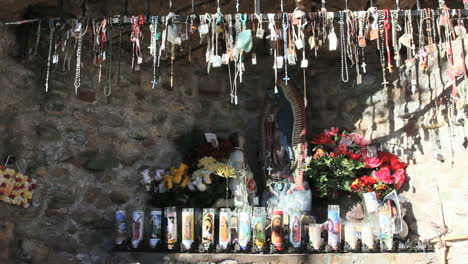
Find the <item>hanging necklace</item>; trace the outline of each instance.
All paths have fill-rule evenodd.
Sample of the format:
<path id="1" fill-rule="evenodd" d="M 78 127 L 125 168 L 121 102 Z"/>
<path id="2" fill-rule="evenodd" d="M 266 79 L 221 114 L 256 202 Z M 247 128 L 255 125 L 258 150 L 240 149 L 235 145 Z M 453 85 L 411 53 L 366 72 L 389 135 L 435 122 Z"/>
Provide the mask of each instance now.
<path id="1" fill-rule="evenodd" d="M 385 35 L 385 47 L 387 54 L 387 68 L 390 74 L 391 73 L 393 72 L 393 68 L 391 60 L 391 52 L 389 44 L 389 31 L 391 27 L 390 24 L 389 11 L 390 10 L 386 9 L 382 12 L 384 12 L 384 19 L 383 24 Z"/>
<path id="2" fill-rule="evenodd" d="M 52 52 L 53 43 L 55 27 L 55 23 L 54 20 L 49 20 L 50 35 L 49 36 L 49 45 L 48 58 L 46 74 L 45 91 L 48 92 L 49 82 L 50 69 Z"/>
<path id="3" fill-rule="evenodd" d="M 345 19 L 345 12 L 343 11 L 339 11 L 340 21 L 339 19 L 340 33 L 340 38 L 341 58 L 341 78 L 344 83 L 348 82 L 349 78 L 348 68 L 347 61 L 347 54 L 346 56 L 347 50 L 347 44 L 345 40 L 345 31 L 344 27 Z"/>
<path id="4" fill-rule="evenodd" d="M 151 34 L 150 41 L 151 41 L 150 48 L 150 53 L 153 57 L 153 72 L 152 89 L 156 88 L 157 82 L 156 73 L 158 53 L 157 48 L 157 40 L 159 39 L 160 35 L 158 32 L 158 26 L 159 20 L 158 22 L 159 17 L 157 16 L 153 16 L 151 21 L 150 30 Z"/>
<path id="5" fill-rule="evenodd" d="M 288 52 L 288 32 L 287 32 L 289 25 L 288 13 L 283 13 L 282 17 L 283 27 L 283 43 L 284 59 L 285 75 L 283 79 L 284 80 L 286 85 L 288 84 L 288 80 L 290 80 L 290 78 L 288 76 L 288 56 L 286 56 Z"/>
<path id="6" fill-rule="evenodd" d="M 141 15 L 137 17 L 136 16 L 132 16 L 131 20 L 132 30 L 130 37 L 131 42 L 133 43 L 132 46 L 132 68 L 135 72 L 140 70 L 140 65 L 143 61 L 140 45 L 143 38 L 143 35 L 140 26 L 144 24 L 144 17 Z"/>
<path id="7" fill-rule="evenodd" d="M 398 43 L 398 38 L 397 31 L 400 31 L 401 29 L 398 23 L 398 11 L 394 10 L 391 11 L 391 18 L 392 38 L 392 44 L 394 52 L 394 58 L 396 67 L 399 68 L 401 65 L 401 57 L 399 52 L 401 47 Z"/>
<path id="8" fill-rule="evenodd" d="M 106 96 L 110 96 L 112 92 L 112 50 L 113 46 L 112 33 L 112 19 L 108 17 L 108 23 L 109 27 L 107 32 L 108 46 L 107 58 L 106 60 L 107 64 L 106 68 L 107 74 L 107 82 L 104 89 L 104 95 Z"/>
<path id="9" fill-rule="evenodd" d="M 81 80 L 81 61 L 82 45 L 83 37 L 86 33 L 88 28 L 88 23 L 86 26 L 85 30 L 83 31 L 81 22 L 77 21 L 75 29 L 73 35 L 75 37 L 76 41 L 76 64 L 75 79 L 74 83 L 75 93 L 76 95 L 81 84 L 80 78 Z"/>
<path id="10" fill-rule="evenodd" d="M 385 54 L 384 48 L 385 50 L 384 41 L 384 15 L 383 11 L 381 11 L 377 13 L 379 14 L 377 18 L 378 20 L 378 24 L 379 28 L 378 33 L 379 31 L 379 40 L 378 44 L 380 57 L 380 62 L 381 64 L 383 81 L 382 83 L 385 89 L 387 88 L 387 84 L 389 83 L 386 79 L 385 60 Z"/>
<path id="11" fill-rule="evenodd" d="M 123 21 L 123 16 L 119 16 L 119 50 L 118 67 L 117 84 L 120 88 L 120 78 L 121 66 L 121 62 L 122 44 L 122 39 Z"/>
<path id="12" fill-rule="evenodd" d="M 35 57 L 37 55 L 38 47 L 40 40 L 41 32 L 41 28 L 42 20 L 39 20 L 38 23 L 36 38 L 35 44 L 34 47 L 34 53 L 33 53 Z"/>

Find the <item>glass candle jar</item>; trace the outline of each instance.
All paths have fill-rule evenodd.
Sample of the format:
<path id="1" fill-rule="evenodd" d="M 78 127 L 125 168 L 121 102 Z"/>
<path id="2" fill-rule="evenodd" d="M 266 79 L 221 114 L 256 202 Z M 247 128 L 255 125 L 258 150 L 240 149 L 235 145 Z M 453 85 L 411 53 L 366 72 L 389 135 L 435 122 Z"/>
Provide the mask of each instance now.
<path id="1" fill-rule="evenodd" d="M 155 208 L 150 211 L 149 222 L 150 227 L 149 228 L 150 232 L 149 237 L 149 246 L 152 250 L 156 249 L 161 240 L 162 234 L 162 209 L 160 208 Z"/>
<path id="2" fill-rule="evenodd" d="M 245 207 L 241 209 L 240 209 L 238 218 L 239 240 L 239 245 L 242 251 L 246 251 L 249 245 L 251 238 L 251 218 L 252 216 L 250 207 Z"/>
<path id="3" fill-rule="evenodd" d="M 310 246 L 313 251 L 319 251 L 322 245 L 322 237 L 321 239 L 322 225 L 320 224 L 310 224 L 309 227 L 309 242 Z"/>
<path id="4" fill-rule="evenodd" d="M 375 247 L 374 242 L 374 229 L 373 224 L 369 223 L 366 223 L 361 226 L 361 236 L 363 248 L 363 251 L 373 251 Z"/>
<path id="5" fill-rule="evenodd" d="M 357 248 L 357 235 L 356 224 L 352 223 L 346 223 L 344 227 L 345 242 L 347 246 L 346 245 L 346 250 L 349 251 L 355 251 Z"/>
<path id="6" fill-rule="evenodd" d="M 230 243 L 231 239 L 231 210 L 228 208 L 222 208 L 220 209 L 219 220 L 219 245 L 220 249 L 225 250 L 227 249 Z"/>
<path id="7" fill-rule="evenodd" d="M 292 211 L 289 215 L 289 238 L 290 246 L 297 249 L 301 246 L 302 240 L 301 219 L 301 213 L 300 213 L 296 211 Z"/>
<path id="8" fill-rule="evenodd" d="M 255 251 L 262 251 L 264 248 L 266 242 L 265 231 L 266 216 L 265 209 L 264 207 L 254 207 L 253 210 L 252 225 L 252 229 L 253 245 L 255 249 Z"/>
<path id="9" fill-rule="evenodd" d="M 215 217 L 216 209 L 212 208 L 206 208 L 204 209 L 203 209 L 202 230 L 202 247 L 203 245 L 204 250 L 208 250 L 214 245 Z"/>
<path id="10" fill-rule="evenodd" d="M 165 207 L 164 210 L 166 225 L 166 239 L 167 249 L 170 250 L 174 250 L 177 246 L 178 239 L 177 236 L 177 212 L 176 207 Z"/>
<path id="11" fill-rule="evenodd" d="M 339 205 L 329 205 L 328 208 L 327 230 L 328 232 L 328 245 L 330 245 L 333 250 L 337 250 L 339 246 L 340 242 L 341 229 L 340 216 L 340 212 Z"/>
<path id="12" fill-rule="evenodd" d="M 134 210 L 132 214 L 132 232 L 131 247 L 136 250 L 138 249 L 142 249 L 143 245 L 144 235 L 144 211 L 142 210 Z"/>
<path id="13" fill-rule="evenodd" d="M 271 243 L 275 249 L 275 250 L 280 251 L 282 251 L 284 247 L 283 246 L 283 211 L 279 210 L 276 210 L 271 212 Z"/>
<path id="14" fill-rule="evenodd" d="M 182 209 L 182 240 L 183 250 L 181 251 L 186 251 L 190 250 L 195 239 L 194 230 L 194 208 L 186 208 Z"/>

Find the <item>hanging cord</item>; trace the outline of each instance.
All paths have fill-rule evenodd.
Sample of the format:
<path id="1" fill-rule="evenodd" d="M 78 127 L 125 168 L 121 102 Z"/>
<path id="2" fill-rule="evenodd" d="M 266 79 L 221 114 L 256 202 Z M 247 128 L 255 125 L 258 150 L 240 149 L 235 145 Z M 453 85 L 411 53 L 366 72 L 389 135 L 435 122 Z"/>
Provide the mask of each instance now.
<path id="1" fill-rule="evenodd" d="M 346 18 L 345 17 L 345 13 L 344 11 L 340 11 L 340 22 L 339 20 L 340 31 L 341 61 L 341 75 L 342 81 L 346 83 L 347 82 L 349 81 L 349 75 L 347 61 L 347 54 L 346 56 L 347 48 L 347 44 L 345 40 L 345 32 L 344 26 Z"/>
<path id="2" fill-rule="evenodd" d="M 38 52 L 38 48 L 40 40 L 41 31 L 41 27 L 42 21 L 40 20 L 38 20 L 38 25 L 37 30 L 36 41 L 34 47 L 34 56 L 36 56 Z"/>
<path id="3" fill-rule="evenodd" d="M 54 35 L 55 29 L 55 27 L 56 29 L 54 20 L 49 20 L 49 27 L 50 31 L 49 42 L 49 46 L 48 57 L 46 74 L 45 91 L 48 92 L 49 86 L 50 64 L 51 65 L 52 50 Z"/>
<path id="4" fill-rule="evenodd" d="M 108 97 L 109 96 L 111 95 L 112 91 L 112 51 L 113 47 L 112 28 L 112 18 L 108 18 L 108 27 L 107 34 L 108 44 L 107 59 L 106 57 L 107 63 L 107 69 L 106 67 L 107 75 L 107 82 L 104 89 L 104 95 Z"/>
<path id="5" fill-rule="evenodd" d="M 75 90 L 75 94 L 77 94 L 78 90 L 80 87 L 81 83 L 80 78 L 81 80 L 81 56 L 83 36 L 87 33 L 89 23 L 86 23 L 86 26 L 84 31 L 83 31 L 81 22 L 77 21 L 75 29 L 76 30 L 72 33 L 76 40 L 76 68 L 74 86 Z"/>

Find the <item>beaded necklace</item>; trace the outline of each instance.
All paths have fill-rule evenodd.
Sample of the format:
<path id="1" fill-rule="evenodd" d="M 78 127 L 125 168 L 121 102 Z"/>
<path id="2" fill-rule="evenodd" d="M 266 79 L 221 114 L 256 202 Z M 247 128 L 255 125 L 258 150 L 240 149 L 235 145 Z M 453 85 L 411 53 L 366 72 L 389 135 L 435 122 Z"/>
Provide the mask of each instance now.
<path id="1" fill-rule="evenodd" d="M 46 74 L 45 89 L 46 92 L 48 92 L 49 84 L 50 67 L 51 63 L 52 51 L 53 43 L 55 28 L 55 21 L 53 20 L 49 20 L 49 27 L 50 31 L 49 40 L 49 46 L 48 57 Z"/>

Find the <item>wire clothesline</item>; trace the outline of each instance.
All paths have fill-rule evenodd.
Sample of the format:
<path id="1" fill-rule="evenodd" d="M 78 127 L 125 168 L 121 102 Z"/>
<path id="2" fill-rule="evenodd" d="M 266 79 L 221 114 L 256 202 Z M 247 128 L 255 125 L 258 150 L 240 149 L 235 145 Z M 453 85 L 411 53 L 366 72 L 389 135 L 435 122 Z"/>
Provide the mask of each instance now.
<path id="1" fill-rule="evenodd" d="M 171 13 L 166 16 L 161 16 L 143 15 L 146 24 L 151 24 L 152 18 L 154 17 L 158 17 L 159 22 L 163 23 L 168 22 L 187 22 L 191 18 L 195 21 L 199 21 L 200 15 L 194 14 L 189 16 L 183 15 L 178 15 Z M 59 21 L 63 18 L 44 18 L 40 19 L 38 18 L 36 19 L 32 19 L 9 22 L 5 22 L 5 25 L 18 25 L 30 23 L 34 23 L 43 20 L 48 21 Z M 119 15 L 110 16 L 113 24 L 131 24 L 131 20 L 132 16 Z M 308 12 L 309 17 L 318 16 L 324 16 L 330 18 L 340 18 L 340 12 L 332 12 L 320 11 L 318 12 Z M 447 11 L 449 15 L 454 16 L 460 15 L 465 18 L 468 17 L 468 9 L 437 9 L 443 12 Z M 262 17 L 263 21 L 268 22 L 268 14 L 262 14 L 258 15 L 256 14 L 247 14 L 247 19 L 253 18 Z M 419 17 L 423 13 L 424 9 L 420 9 L 418 10 L 411 10 L 411 17 Z M 283 17 L 283 13 L 275 13 L 275 19 L 280 21 Z M 399 15 L 404 16 L 408 10 L 390 10 L 393 11 L 397 11 Z M 356 11 L 344 10 L 344 12 L 354 13 L 363 12 L 368 12 L 366 11 Z"/>

